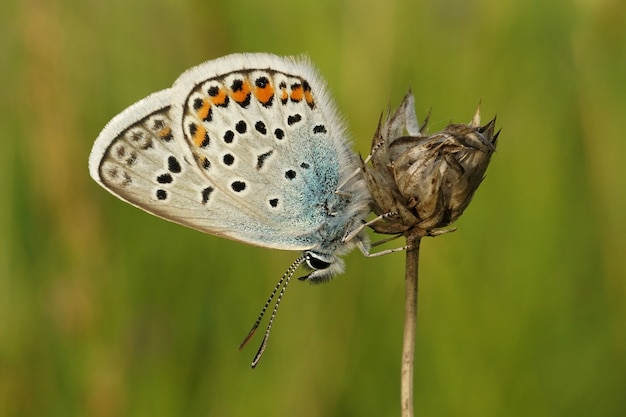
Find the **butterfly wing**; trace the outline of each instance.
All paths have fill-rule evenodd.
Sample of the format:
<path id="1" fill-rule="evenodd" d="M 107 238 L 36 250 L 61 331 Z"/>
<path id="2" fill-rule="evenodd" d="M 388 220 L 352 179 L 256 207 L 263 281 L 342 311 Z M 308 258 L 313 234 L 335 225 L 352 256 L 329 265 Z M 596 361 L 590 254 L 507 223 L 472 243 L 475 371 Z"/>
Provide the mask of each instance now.
<path id="1" fill-rule="evenodd" d="M 116 196 L 146 211 L 168 220 L 205 232 L 260 246 L 282 249 L 308 249 L 322 245 L 324 240 L 337 241 L 336 235 L 344 233 L 349 201 L 335 193 L 341 176 L 354 171 L 358 166 L 348 147 L 343 127 L 336 117 L 336 112 L 325 91 L 324 84 L 307 62 L 265 54 L 239 54 L 207 62 L 184 73 L 171 88 L 152 95 L 125 110 L 107 125 L 97 140 L 90 158 L 91 176 Z"/>
<path id="2" fill-rule="evenodd" d="M 105 127 L 95 142 L 89 160 L 89 168 L 91 176 L 106 189 L 119 198 L 154 215 L 192 228 L 218 235 L 224 235 L 224 228 L 217 217 L 217 213 L 209 213 L 204 204 L 211 192 L 211 184 L 204 178 L 198 176 L 194 167 L 180 150 L 179 144 L 174 138 L 179 135 L 171 121 L 171 88 L 153 94 L 133 105 L 117 116 Z"/>

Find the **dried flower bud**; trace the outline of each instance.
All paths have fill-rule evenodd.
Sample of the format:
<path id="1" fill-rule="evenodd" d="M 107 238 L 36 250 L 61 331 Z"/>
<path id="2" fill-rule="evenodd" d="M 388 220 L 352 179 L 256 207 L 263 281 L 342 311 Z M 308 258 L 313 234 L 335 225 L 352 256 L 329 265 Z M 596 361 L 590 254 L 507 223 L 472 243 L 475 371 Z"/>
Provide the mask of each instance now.
<path id="1" fill-rule="evenodd" d="M 409 91 L 393 115 L 389 111 L 385 121 L 380 123 L 372 142 L 371 165 L 364 164 L 365 173 L 374 202 L 374 212 L 385 217 L 371 226 L 376 232 L 390 234 L 402 233 L 417 227 L 427 232 L 450 225 L 461 215 L 470 202 L 476 189 L 482 181 L 500 132 L 494 133 L 495 118 L 481 128 L 479 109 L 469 124 L 450 124 L 441 131 L 431 135 L 424 135 L 427 119 L 420 128 L 415 115 L 413 94 Z"/>

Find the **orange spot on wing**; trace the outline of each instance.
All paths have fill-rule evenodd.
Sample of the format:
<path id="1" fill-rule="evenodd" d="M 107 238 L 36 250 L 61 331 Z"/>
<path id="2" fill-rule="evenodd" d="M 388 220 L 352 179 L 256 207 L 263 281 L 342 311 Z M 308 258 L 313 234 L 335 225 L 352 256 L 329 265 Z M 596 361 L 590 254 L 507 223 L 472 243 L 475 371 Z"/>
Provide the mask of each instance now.
<path id="1" fill-rule="evenodd" d="M 207 100 L 203 100 L 203 104 L 202 105 L 196 112 L 198 117 L 202 120 L 206 119 L 209 114 L 210 109 L 211 105 Z"/>
<path id="2" fill-rule="evenodd" d="M 286 88 L 281 88 L 281 101 L 285 104 L 289 97 Z"/>
<path id="3" fill-rule="evenodd" d="M 313 96 L 310 90 L 305 90 L 304 95 L 304 97 L 308 105 L 312 107 L 313 105 L 314 107 L 314 101 Z"/>
<path id="4" fill-rule="evenodd" d="M 158 132 L 158 135 L 162 138 L 167 137 L 171 132 L 171 130 L 169 126 L 167 126 L 163 128 Z"/>
<path id="5" fill-rule="evenodd" d="M 255 95 L 258 101 L 264 104 L 270 101 L 274 94 L 274 90 L 272 86 L 268 83 L 265 87 L 261 88 L 256 88 L 255 93 Z"/>
<path id="6" fill-rule="evenodd" d="M 197 127 L 193 137 L 193 140 L 196 146 L 201 147 L 206 136 L 206 129 L 201 125 L 197 125 Z"/>
<path id="7" fill-rule="evenodd" d="M 216 105 L 222 105 L 226 102 L 227 96 L 226 92 L 222 89 L 219 89 L 218 94 L 211 98 L 212 103 Z"/>
<path id="8" fill-rule="evenodd" d="M 232 92 L 231 95 L 234 100 L 239 103 L 246 101 L 250 93 L 250 86 L 248 82 L 247 81 L 243 81 L 241 88 L 237 91 Z"/>
<path id="9" fill-rule="evenodd" d="M 291 100 L 295 102 L 300 102 L 303 98 L 304 93 L 303 89 L 301 85 L 299 85 L 292 89 L 291 94 Z"/>

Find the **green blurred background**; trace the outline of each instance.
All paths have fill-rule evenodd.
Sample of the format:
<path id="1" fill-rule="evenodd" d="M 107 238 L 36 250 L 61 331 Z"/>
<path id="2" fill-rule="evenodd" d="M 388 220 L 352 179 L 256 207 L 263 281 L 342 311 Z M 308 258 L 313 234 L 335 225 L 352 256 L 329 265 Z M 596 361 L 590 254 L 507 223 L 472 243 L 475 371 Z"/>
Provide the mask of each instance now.
<path id="1" fill-rule="evenodd" d="M 103 124 L 128 105 L 154 91 L 167 87 L 188 67 L 232 52 L 263 51 L 284 54 L 309 54 L 324 75 L 353 133 L 356 150 L 365 155 L 382 109 L 397 104 L 409 86 L 414 90 L 420 120 L 432 106 L 431 132 L 451 122 L 468 122 L 481 98 L 484 122 L 496 113 L 504 132 L 486 179 L 454 232 L 422 243 L 415 395 L 417 416 L 626 416 L 626 133 L 626 3 L 618 0 L 538 1 L 295 1 L 53 0 L 4 0 L 0 6 L 0 121 L 2 140 L 0 159 L 0 416 L 399 416 L 399 376 L 403 299 L 403 254 L 368 260 L 356 252 L 347 256 L 347 273 L 322 287 L 293 282 L 282 305 L 266 355 L 257 370 L 249 369 L 260 335 L 242 352 L 236 351 L 274 284 L 297 254 L 251 247 L 206 235 L 154 218 L 110 196 L 89 178 L 86 157 Z"/>

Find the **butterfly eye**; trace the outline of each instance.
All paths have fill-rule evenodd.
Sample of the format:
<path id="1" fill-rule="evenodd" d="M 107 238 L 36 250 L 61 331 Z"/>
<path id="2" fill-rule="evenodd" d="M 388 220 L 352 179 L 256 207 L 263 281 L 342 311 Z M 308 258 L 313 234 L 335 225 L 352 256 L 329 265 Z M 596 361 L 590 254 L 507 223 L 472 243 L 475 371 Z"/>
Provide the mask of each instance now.
<path id="1" fill-rule="evenodd" d="M 306 263 L 311 269 L 316 270 L 323 270 L 328 268 L 331 264 L 331 263 L 323 260 L 318 257 L 319 255 L 309 252 L 308 252 L 305 259 Z"/>

